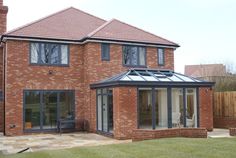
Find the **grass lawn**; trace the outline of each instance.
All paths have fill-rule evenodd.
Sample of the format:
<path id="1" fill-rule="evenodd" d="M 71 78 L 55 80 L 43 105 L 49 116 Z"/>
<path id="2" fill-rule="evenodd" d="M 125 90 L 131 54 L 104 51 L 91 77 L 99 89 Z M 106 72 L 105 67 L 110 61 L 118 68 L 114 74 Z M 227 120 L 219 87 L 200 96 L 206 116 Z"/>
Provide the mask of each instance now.
<path id="1" fill-rule="evenodd" d="M 18 154 L 7 156 L 0 155 L 0 157 L 13 158 L 75 158 L 145 158 L 143 157 L 152 158 L 199 158 L 236 158 L 236 138 L 214 138 L 204 139 L 182 138 L 168 138 L 166 139 L 161 139 L 145 141 L 123 144 L 110 145 L 91 147 L 81 147 L 69 149 L 59 150 L 50 150 L 38 152 Z"/>

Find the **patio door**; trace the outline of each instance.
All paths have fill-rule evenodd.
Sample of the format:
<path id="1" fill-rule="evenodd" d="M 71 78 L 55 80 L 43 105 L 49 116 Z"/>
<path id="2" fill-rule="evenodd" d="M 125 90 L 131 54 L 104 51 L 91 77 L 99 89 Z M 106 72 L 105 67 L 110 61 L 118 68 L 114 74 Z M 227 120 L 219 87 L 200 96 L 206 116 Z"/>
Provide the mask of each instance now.
<path id="1" fill-rule="evenodd" d="M 99 89 L 97 92 L 97 129 L 98 131 L 108 133 L 112 133 L 113 131 L 113 101 L 112 90 L 110 89 Z"/>
<path id="2" fill-rule="evenodd" d="M 24 113 L 23 111 L 24 119 L 24 131 L 43 131 L 56 130 L 57 128 L 57 124 L 60 118 L 61 119 L 71 120 L 75 119 L 75 103 L 74 105 L 75 100 L 74 91 L 72 90 L 57 90 L 53 91 L 41 90 L 28 90 L 24 91 Z M 69 128 L 74 128 L 74 126 L 69 126 L 71 127 L 66 127 Z"/>
<path id="3" fill-rule="evenodd" d="M 56 129 L 57 125 L 57 106 L 58 108 L 57 101 L 57 92 L 44 92 L 43 95 L 43 129 Z"/>

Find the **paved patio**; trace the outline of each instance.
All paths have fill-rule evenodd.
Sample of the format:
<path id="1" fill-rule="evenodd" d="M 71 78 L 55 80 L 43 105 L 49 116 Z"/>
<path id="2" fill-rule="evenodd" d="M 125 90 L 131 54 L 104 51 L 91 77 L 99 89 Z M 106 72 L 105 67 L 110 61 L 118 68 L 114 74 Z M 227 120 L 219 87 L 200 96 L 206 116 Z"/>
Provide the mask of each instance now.
<path id="1" fill-rule="evenodd" d="M 13 154 L 18 152 L 24 149 L 28 148 L 30 149 L 26 152 L 31 152 L 43 150 L 63 149 L 68 148 L 86 146 L 95 146 L 100 145 L 115 144 L 131 142 L 131 140 L 117 140 L 99 135 L 91 133 L 71 133 L 67 134 L 61 134 L 63 135 L 55 134 L 39 134 L 31 135 L 19 136 L 11 137 L 1 136 L 0 134 L 0 151 L 4 154 Z"/>
<path id="2" fill-rule="evenodd" d="M 214 128 L 212 132 L 208 132 L 208 137 L 211 138 L 218 138 L 231 137 L 229 134 L 229 129 L 224 129 Z"/>

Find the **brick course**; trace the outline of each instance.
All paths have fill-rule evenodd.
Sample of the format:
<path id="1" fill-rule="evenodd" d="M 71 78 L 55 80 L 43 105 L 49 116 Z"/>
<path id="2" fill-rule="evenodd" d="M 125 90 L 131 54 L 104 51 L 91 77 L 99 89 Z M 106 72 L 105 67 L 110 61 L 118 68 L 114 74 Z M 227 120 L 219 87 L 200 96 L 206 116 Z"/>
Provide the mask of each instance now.
<path id="1" fill-rule="evenodd" d="M 178 137 L 198 138 L 207 138 L 207 130 L 204 128 L 172 128 L 174 129 L 169 129 L 151 130 L 139 129 L 133 130 L 132 139 L 132 141 L 137 141 L 153 139 L 163 138 Z"/>

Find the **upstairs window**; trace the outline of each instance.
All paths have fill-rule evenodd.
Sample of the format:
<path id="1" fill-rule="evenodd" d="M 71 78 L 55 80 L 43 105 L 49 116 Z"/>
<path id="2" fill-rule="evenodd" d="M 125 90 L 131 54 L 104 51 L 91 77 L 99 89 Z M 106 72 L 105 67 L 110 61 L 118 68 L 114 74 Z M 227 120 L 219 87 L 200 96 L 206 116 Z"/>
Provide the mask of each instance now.
<path id="1" fill-rule="evenodd" d="M 69 57 L 69 52 L 68 45 L 51 43 L 44 43 L 32 42 L 30 45 L 30 63 L 32 64 L 51 65 L 68 65 Z"/>
<path id="2" fill-rule="evenodd" d="M 126 66 L 146 66 L 146 51 L 145 47 L 129 46 L 123 46 L 123 64 Z"/>
<path id="3" fill-rule="evenodd" d="M 101 59 L 104 61 L 109 61 L 110 59 L 110 44 L 108 44 L 102 43 L 101 46 Z"/>
<path id="4" fill-rule="evenodd" d="M 158 48 L 158 65 L 162 66 L 166 63 L 164 62 L 165 60 L 165 56 L 164 49 L 162 48 Z"/>

